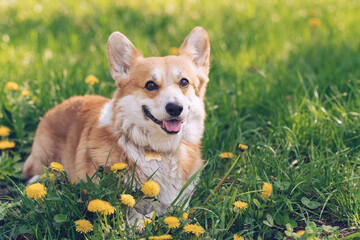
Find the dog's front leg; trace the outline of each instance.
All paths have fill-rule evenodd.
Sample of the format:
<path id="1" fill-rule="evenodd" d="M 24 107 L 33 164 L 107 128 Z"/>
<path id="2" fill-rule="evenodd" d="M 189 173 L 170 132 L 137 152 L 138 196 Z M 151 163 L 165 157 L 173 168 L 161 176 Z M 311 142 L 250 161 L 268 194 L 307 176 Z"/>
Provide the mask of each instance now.
<path id="1" fill-rule="evenodd" d="M 137 230 L 140 230 L 138 231 L 143 232 L 145 230 L 145 226 L 142 223 L 142 221 L 146 218 L 145 215 L 144 215 L 140 213 L 134 208 L 129 211 L 127 219 L 128 223 L 130 226 L 131 227 L 135 225 Z"/>

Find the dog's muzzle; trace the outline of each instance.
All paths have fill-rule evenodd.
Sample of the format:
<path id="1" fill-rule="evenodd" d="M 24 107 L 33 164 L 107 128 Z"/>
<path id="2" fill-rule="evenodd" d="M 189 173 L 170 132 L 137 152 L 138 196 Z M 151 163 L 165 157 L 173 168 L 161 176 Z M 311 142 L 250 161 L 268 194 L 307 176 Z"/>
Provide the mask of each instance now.
<path id="1" fill-rule="evenodd" d="M 145 116 L 152 120 L 152 121 L 161 127 L 166 133 L 171 134 L 176 134 L 181 131 L 182 121 L 174 118 L 166 121 L 161 121 L 154 117 L 145 105 L 142 106 L 142 107 L 143 113 L 144 111 Z"/>

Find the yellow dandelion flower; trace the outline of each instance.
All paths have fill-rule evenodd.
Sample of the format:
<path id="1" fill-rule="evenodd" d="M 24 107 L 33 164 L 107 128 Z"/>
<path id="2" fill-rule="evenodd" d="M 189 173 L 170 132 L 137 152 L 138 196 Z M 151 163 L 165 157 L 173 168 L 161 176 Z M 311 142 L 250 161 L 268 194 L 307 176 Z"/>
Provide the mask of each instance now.
<path id="1" fill-rule="evenodd" d="M 225 152 L 220 154 L 219 153 L 219 157 L 223 159 L 233 158 L 232 157 L 234 156 L 233 153 L 229 152 Z"/>
<path id="2" fill-rule="evenodd" d="M 186 224 L 184 227 L 184 232 L 189 233 L 191 233 L 197 236 L 197 238 L 200 234 L 204 233 L 204 229 L 200 226 L 195 224 Z"/>
<path id="3" fill-rule="evenodd" d="M 167 224 L 170 229 L 173 228 L 178 228 L 180 225 L 180 221 L 177 217 L 169 216 L 170 217 L 166 217 L 164 220 L 165 224 Z"/>
<path id="4" fill-rule="evenodd" d="M 151 180 L 144 182 L 142 186 L 141 187 L 142 192 L 147 196 L 152 197 L 154 197 L 159 194 L 160 190 L 160 186 L 159 185 L 156 181 L 152 180 Z"/>
<path id="5" fill-rule="evenodd" d="M 187 218 L 188 220 L 189 213 L 185 212 L 184 212 L 182 216 L 182 218 L 186 220 Z"/>
<path id="6" fill-rule="evenodd" d="M 86 83 L 90 85 L 94 85 L 95 83 L 99 83 L 99 79 L 95 76 L 94 75 L 90 75 L 86 77 L 85 82 Z"/>
<path id="7" fill-rule="evenodd" d="M 233 239 L 236 240 L 244 240 L 244 237 L 240 236 L 239 236 L 236 234 L 234 234 Z"/>
<path id="8" fill-rule="evenodd" d="M 319 18 L 313 17 L 315 18 L 310 18 L 308 22 L 309 26 L 312 27 L 317 27 L 321 25 L 321 20 Z"/>
<path id="9" fill-rule="evenodd" d="M 49 173 L 49 177 L 51 181 L 55 181 L 56 178 L 54 174 L 53 173 Z M 45 179 L 47 176 L 45 173 L 41 175 L 40 178 L 41 179 Z"/>
<path id="10" fill-rule="evenodd" d="M 90 221 L 83 219 L 79 219 L 81 220 L 78 220 L 74 222 L 76 226 L 76 231 L 80 233 L 85 234 L 91 231 L 93 231 L 93 226 Z"/>
<path id="11" fill-rule="evenodd" d="M 164 235 L 156 236 L 151 236 L 147 239 L 152 240 L 165 240 L 172 239 L 172 236 L 168 234 Z"/>
<path id="12" fill-rule="evenodd" d="M 18 90 L 19 86 L 16 82 L 10 81 L 8 82 L 7 83 L 5 87 L 7 90 L 11 90 L 14 91 Z"/>
<path id="13" fill-rule="evenodd" d="M 241 201 L 237 201 L 233 203 L 233 205 L 241 210 L 243 210 L 247 209 L 248 205 L 246 202 Z"/>
<path id="14" fill-rule="evenodd" d="M 88 205 L 88 208 L 87 206 L 88 211 L 93 212 L 100 212 L 102 208 L 103 204 L 104 201 L 103 201 L 99 199 L 94 199 L 96 200 L 91 200 Z"/>
<path id="15" fill-rule="evenodd" d="M 178 50 L 180 50 L 176 47 L 172 47 L 169 49 L 169 53 L 173 55 L 177 55 L 178 54 Z"/>
<path id="16" fill-rule="evenodd" d="M 71 185 L 75 185 L 77 183 L 72 179 L 71 178 L 70 183 Z"/>
<path id="17" fill-rule="evenodd" d="M 110 169 L 116 173 L 118 171 L 120 171 L 128 167 L 128 164 L 124 163 L 114 163 L 116 164 L 112 165 Z"/>
<path id="18" fill-rule="evenodd" d="M 22 90 L 21 93 L 21 95 L 25 96 L 29 96 L 30 95 L 30 91 L 28 90 Z"/>
<path id="19" fill-rule="evenodd" d="M 305 234 L 305 231 L 304 230 L 300 230 L 295 233 L 299 235 L 300 235 L 300 236 Z"/>
<path id="20" fill-rule="evenodd" d="M 153 221 L 150 219 L 143 219 L 145 220 L 141 221 L 141 223 L 145 228 L 146 226 L 146 225 L 151 223 Z"/>
<path id="21" fill-rule="evenodd" d="M 248 146 L 243 144 L 239 144 L 238 147 L 240 151 L 244 151 L 248 149 Z"/>
<path id="22" fill-rule="evenodd" d="M 130 206 L 128 207 L 133 207 L 135 204 L 135 200 L 133 196 L 129 194 L 122 194 L 121 197 L 121 202 L 125 205 Z"/>
<path id="23" fill-rule="evenodd" d="M 0 140 L 0 148 L 1 150 L 6 149 L 14 148 L 15 146 L 15 142 L 6 140 Z"/>
<path id="24" fill-rule="evenodd" d="M 115 210 L 113 206 L 108 202 L 99 199 L 95 199 L 95 200 L 90 201 L 88 207 L 88 211 L 92 212 L 96 212 L 100 213 L 104 215 L 109 215 L 113 214 Z"/>
<path id="25" fill-rule="evenodd" d="M 55 162 L 51 162 L 53 163 L 50 163 L 50 167 L 52 167 L 52 169 L 58 172 L 60 172 L 64 171 L 63 165 L 59 163 Z"/>
<path id="26" fill-rule="evenodd" d="M 272 192 L 272 185 L 269 183 L 264 183 L 262 190 L 261 196 L 267 198 L 269 198 L 271 196 Z"/>
<path id="27" fill-rule="evenodd" d="M 9 135 L 11 130 L 8 128 L 4 126 L 0 126 L 0 136 L 4 137 Z"/>
<path id="28" fill-rule="evenodd" d="M 27 197 L 31 199 L 41 199 L 45 197 L 46 193 L 47 193 L 46 188 L 43 184 L 39 183 L 34 183 L 36 184 L 29 185 L 25 190 Z"/>

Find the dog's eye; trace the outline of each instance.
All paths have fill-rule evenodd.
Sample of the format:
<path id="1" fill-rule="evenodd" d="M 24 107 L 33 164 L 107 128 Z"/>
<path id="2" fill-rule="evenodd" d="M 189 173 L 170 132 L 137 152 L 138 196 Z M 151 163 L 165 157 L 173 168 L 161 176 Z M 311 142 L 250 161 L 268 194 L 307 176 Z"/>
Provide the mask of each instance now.
<path id="1" fill-rule="evenodd" d="M 148 81 L 145 86 L 145 87 L 148 91 L 152 91 L 158 89 L 158 85 L 156 84 L 152 81 Z"/>
<path id="2" fill-rule="evenodd" d="M 189 82 L 186 78 L 182 78 L 179 83 L 179 86 L 183 88 L 185 88 L 189 86 Z"/>

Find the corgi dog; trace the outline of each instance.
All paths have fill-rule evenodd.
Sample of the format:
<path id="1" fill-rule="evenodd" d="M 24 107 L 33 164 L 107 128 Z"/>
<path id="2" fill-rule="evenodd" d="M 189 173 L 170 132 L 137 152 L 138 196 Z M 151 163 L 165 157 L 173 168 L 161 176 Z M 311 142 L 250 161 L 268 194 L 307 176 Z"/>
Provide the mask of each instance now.
<path id="1" fill-rule="evenodd" d="M 179 49 L 178 54 L 162 57 L 144 57 L 122 33 L 115 32 L 110 35 L 107 45 L 107 54 L 111 75 L 118 87 L 111 99 L 95 95 L 77 96 L 66 100 L 47 112 L 38 125 L 31 153 L 24 164 L 23 175 L 29 180 L 43 171 L 42 165 L 48 166 L 52 162 L 60 162 L 71 179 L 86 179 L 86 175 L 92 176 L 98 168 L 109 166 L 122 161 L 135 171 L 135 181 L 138 187 L 150 177 L 160 185 L 160 192 L 156 197 L 159 202 L 156 210 L 159 215 L 165 214 L 167 209 L 179 194 L 186 181 L 202 167 L 201 150 L 201 140 L 204 129 L 205 111 L 203 99 L 208 81 L 210 49 L 208 34 L 202 27 L 195 27 L 186 38 Z M 145 198 L 135 205 L 134 219 L 153 211 L 155 205 Z M 188 199 L 194 188 L 194 182 L 182 193 L 181 198 Z"/>

